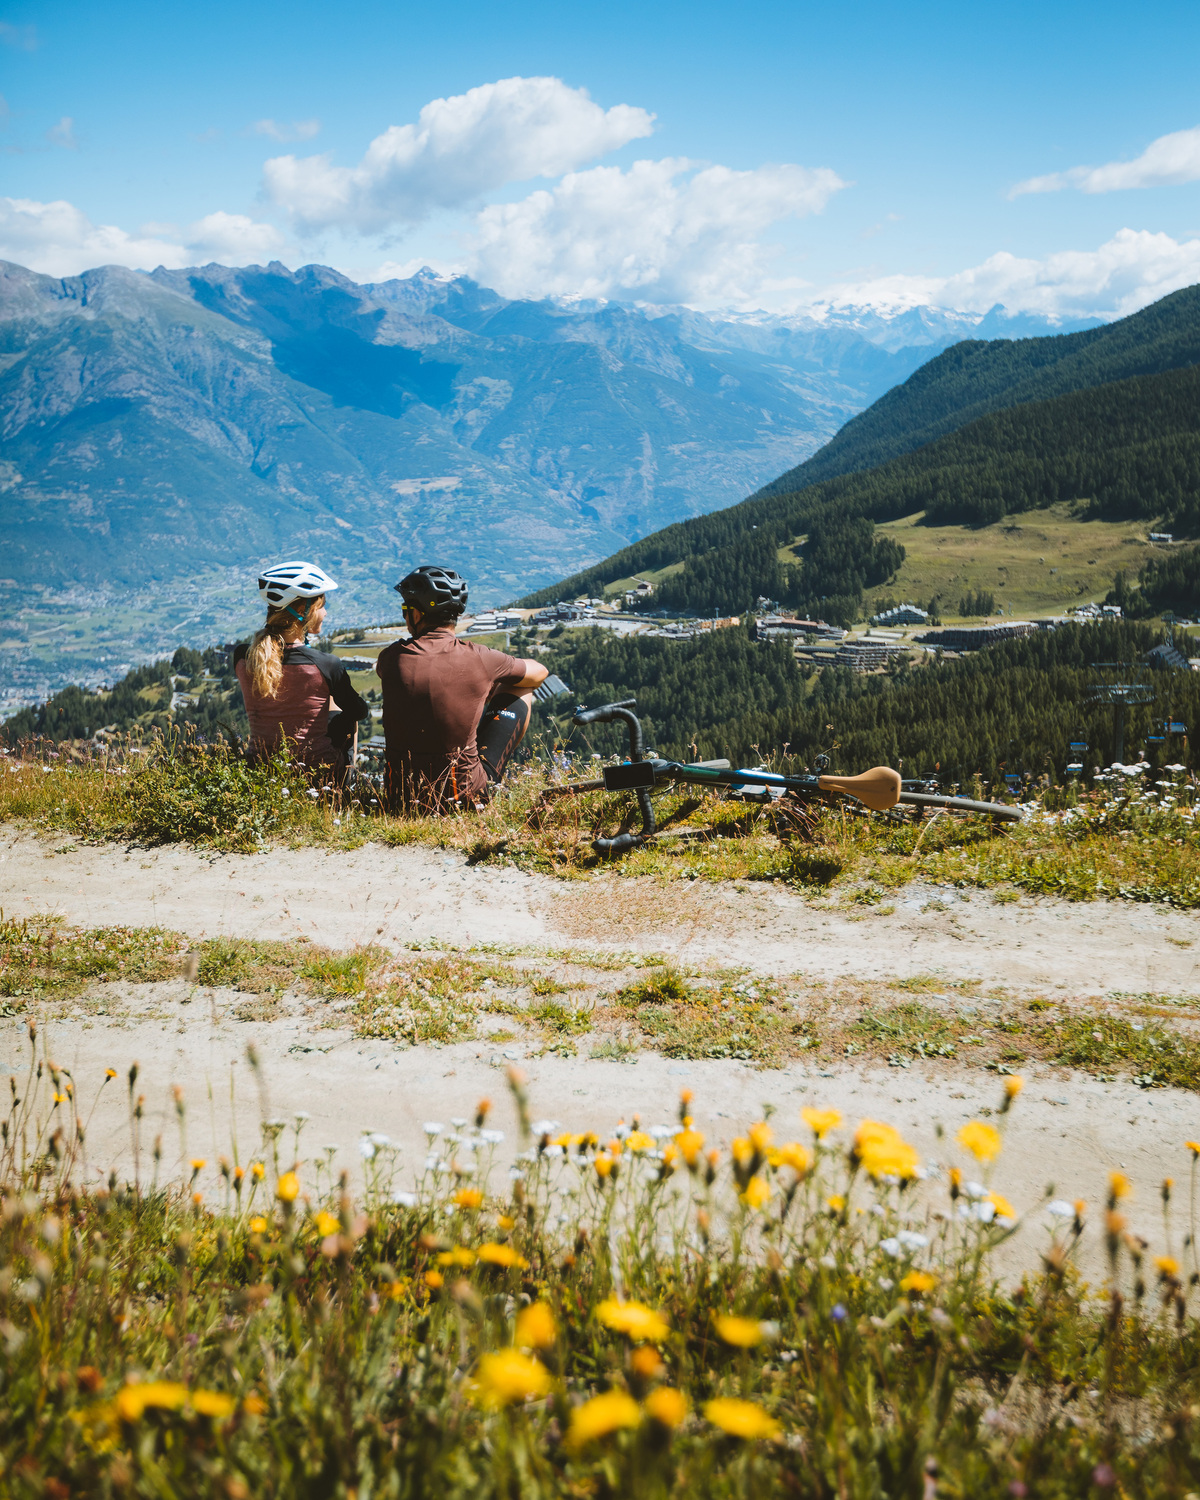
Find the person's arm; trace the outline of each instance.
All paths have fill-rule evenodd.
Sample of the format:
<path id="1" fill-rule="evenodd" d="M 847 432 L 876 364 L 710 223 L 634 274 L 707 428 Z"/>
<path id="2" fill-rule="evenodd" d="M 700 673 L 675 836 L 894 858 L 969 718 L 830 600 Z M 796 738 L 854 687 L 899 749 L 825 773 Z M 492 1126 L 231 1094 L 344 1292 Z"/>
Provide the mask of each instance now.
<path id="1" fill-rule="evenodd" d="M 350 743 L 356 733 L 358 721 L 370 718 L 370 707 L 354 688 L 344 662 L 331 654 L 312 651 L 310 657 L 322 672 L 330 691 L 330 695 L 340 712 L 330 716 L 326 731 L 333 744 L 344 747 Z"/>
<path id="2" fill-rule="evenodd" d="M 513 692 L 522 693 L 535 689 L 543 683 L 549 674 L 549 669 L 543 664 L 534 659 L 515 658 L 524 670 L 524 675 L 520 681 L 508 689 Z"/>

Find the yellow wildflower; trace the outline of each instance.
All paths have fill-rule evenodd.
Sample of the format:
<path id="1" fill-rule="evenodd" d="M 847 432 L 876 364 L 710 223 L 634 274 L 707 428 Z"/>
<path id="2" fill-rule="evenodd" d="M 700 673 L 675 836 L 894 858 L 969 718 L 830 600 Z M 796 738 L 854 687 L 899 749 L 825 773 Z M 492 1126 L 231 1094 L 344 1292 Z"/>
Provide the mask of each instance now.
<path id="1" fill-rule="evenodd" d="M 698 1164 L 705 1139 L 703 1134 L 689 1127 L 677 1133 L 674 1140 L 685 1162 L 689 1169 L 694 1169 Z"/>
<path id="2" fill-rule="evenodd" d="M 986 1201 L 992 1204 L 997 1218 L 1007 1218 L 1014 1221 L 1019 1217 L 1018 1213 L 1008 1200 L 998 1193 L 993 1191 L 988 1193 Z"/>
<path id="3" fill-rule="evenodd" d="M 1162 1278 L 1178 1278 L 1180 1267 L 1178 1260 L 1170 1256 L 1160 1256 L 1155 1258 L 1155 1264 Z"/>
<path id="4" fill-rule="evenodd" d="M 117 1077 L 116 1070 L 108 1067 L 105 1071 L 106 1080 L 107 1080 Z"/>
<path id="5" fill-rule="evenodd" d="M 252 1163 L 251 1172 L 255 1181 L 262 1181 L 265 1175 L 265 1168 L 264 1164 L 260 1162 Z"/>
<path id="6" fill-rule="evenodd" d="M 255 1216 L 249 1222 L 249 1228 L 252 1233 L 259 1234 L 266 1233 L 268 1228 L 268 1221 L 263 1216 Z"/>
<path id="7" fill-rule="evenodd" d="M 482 1355 L 471 1391 L 472 1397 L 482 1406 L 496 1408 L 546 1395 L 551 1386 L 551 1375 L 541 1363 L 514 1348 Z"/>
<path id="8" fill-rule="evenodd" d="M 441 1272 L 432 1269 L 425 1272 L 423 1278 L 425 1285 L 431 1290 L 438 1290 L 442 1288 L 444 1284 L 444 1278 Z"/>
<path id="9" fill-rule="evenodd" d="M 1024 1088 L 1024 1079 L 1020 1076 L 1015 1075 L 1006 1077 L 1004 1087 L 1007 1101 L 1012 1102 Z"/>
<path id="10" fill-rule="evenodd" d="M 746 1137 L 738 1137 L 733 1140 L 731 1147 L 731 1153 L 737 1166 L 747 1167 L 754 1161 L 755 1149 L 751 1140 Z"/>
<path id="11" fill-rule="evenodd" d="M 339 1218 L 328 1211 L 322 1210 L 316 1214 L 314 1221 L 318 1234 L 324 1238 L 337 1233 L 341 1226 Z"/>
<path id="12" fill-rule="evenodd" d="M 842 1213 L 846 1206 L 846 1200 L 843 1194 L 833 1194 L 828 1197 L 826 1201 L 828 1207 L 833 1213 L 838 1214 Z"/>
<path id="13" fill-rule="evenodd" d="M 1118 1201 L 1130 1195 L 1132 1191 L 1132 1186 L 1127 1176 L 1123 1172 L 1115 1171 L 1110 1174 L 1110 1193 L 1113 1200 Z"/>
<path id="14" fill-rule="evenodd" d="M 755 1347 L 763 1341 L 764 1335 L 760 1321 L 732 1315 L 718 1315 L 714 1320 L 717 1332 L 722 1341 L 734 1347 L 745 1348 Z"/>
<path id="15" fill-rule="evenodd" d="M 462 1210 L 475 1210 L 481 1206 L 483 1199 L 483 1192 L 477 1188 L 462 1188 L 453 1195 L 453 1203 Z"/>
<path id="16" fill-rule="evenodd" d="M 597 1306 L 596 1315 L 600 1322 L 614 1331 L 625 1334 L 636 1342 L 661 1343 L 669 1336 L 669 1325 L 661 1315 L 643 1304 L 635 1301 L 621 1302 L 614 1299 L 606 1299 Z"/>
<path id="17" fill-rule="evenodd" d="M 187 1398 L 187 1387 L 177 1382 L 152 1381 L 124 1386 L 117 1393 L 114 1404 L 117 1413 L 122 1420 L 131 1423 L 139 1421 L 147 1408 L 178 1410 L 183 1406 Z"/>
<path id="18" fill-rule="evenodd" d="M 517 1316 L 514 1340 L 514 1346 L 525 1348 L 546 1349 L 554 1345 L 557 1335 L 557 1325 L 551 1309 L 545 1302 L 537 1301 L 522 1309 Z"/>
<path id="19" fill-rule="evenodd" d="M 650 1393 L 645 1402 L 646 1413 L 665 1428 L 673 1428 L 679 1425 L 687 1415 L 687 1402 L 682 1392 L 672 1387 L 660 1387 Z"/>
<path id="20" fill-rule="evenodd" d="M 892 1176 L 905 1179 L 915 1177 L 919 1167 L 919 1159 L 914 1148 L 905 1141 L 894 1127 L 871 1120 L 861 1121 L 854 1139 L 853 1155 L 869 1174 L 875 1177 Z"/>
<path id="21" fill-rule="evenodd" d="M 462 1246 L 455 1246 L 451 1250 L 437 1254 L 437 1261 L 440 1266 L 450 1267 L 469 1268 L 475 1264 L 477 1254 L 469 1248 Z"/>
<path id="22" fill-rule="evenodd" d="M 204 1168 L 206 1164 L 206 1159 L 198 1157 L 190 1159 L 190 1164 L 193 1172 L 198 1172 Z"/>
<path id="23" fill-rule="evenodd" d="M 652 1345 L 644 1344 L 633 1349 L 630 1358 L 630 1366 L 634 1373 L 642 1379 L 647 1381 L 661 1377 L 665 1372 L 666 1367 L 657 1350 Z"/>
<path id="24" fill-rule="evenodd" d="M 805 1175 L 811 1164 L 811 1154 L 804 1146 L 797 1142 L 789 1142 L 770 1152 L 768 1159 L 771 1165 L 776 1168 L 783 1166 L 789 1167 L 799 1176 Z"/>
<path id="25" fill-rule="evenodd" d="M 704 1415 L 709 1422 L 729 1435 L 745 1439 L 776 1439 L 781 1431 L 780 1424 L 760 1406 L 754 1403 L 735 1398 L 720 1397 L 708 1401 L 704 1408 Z"/>
<path id="26" fill-rule="evenodd" d="M 569 1448 L 576 1452 L 590 1443 L 621 1429 L 636 1427 L 640 1421 L 641 1415 L 638 1405 L 628 1393 L 622 1390 L 613 1389 L 590 1399 L 572 1411 L 566 1440 Z"/>
<path id="27" fill-rule="evenodd" d="M 288 1204 L 293 1203 L 299 1194 L 300 1186 L 297 1174 L 292 1170 L 281 1175 L 276 1186 L 276 1196 L 283 1202 Z"/>
<path id="28" fill-rule="evenodd" d="M 921 1296 L 931 1291 L 936 1284 L 936 1277 L 929 1273 L 913 1269 L 900 1280 L 900 1288 L 911 1295 Z"/>
<path id="29" fill-rule="evenodd" d="M 958 1133 L 957 1139 L 962 1146 L 969 1151 L 983 1164 L 989 1164 L 999 1155 L 1002 1145 L 1001 1136 L 995 1128 L 981 1121 L 971 1121 L 962 1127 Z"/>
<path id="30" fill-rule="evenodd" d="M 611 1173 L 614 1165 L 612 1157 L 607 1154 L 600 1154 L 595 1159 L 594 1166 L 598 1176 L 602 1179 L 606 1179 Z"/>
<path id="31" fill-rule="evenodd" d="M 761 1155 L 765 1155 L 773 1141 L 773 1132 L 764 1120 L 753 1125 L 748 1133 L 752 1145 Z"/>
<path id="32" fill-rule="evenodd" d="M 771 1196 L 771 1188 L 763 1177 L 756 1175 L 750 1179 L 744 1191 L 739 1195 L 743 1203 L 752 1210 L 759 1210 L 768 1202 Z"/>
<path id="33" fill-rule="evenodd" d="M 802 1120 L 811 1129 L 818 1140 L 822 1140 L 827 1133 L 839 1127 L 842 1122 L 842 1114 L 837 1109 L 821 1109 L 806 1105 L 800 1110 Z"/>
<path id="34" fill-rule="evenodd" d="M 215 1418 L 225 1418 L 233 1414 L 236 1403 L 232 1397 L 224 1393 L 202 1390 L 195 1390 L 190 1393 L 189 1401 L 194 1410 L 200 1414 Z"/>
<path id="35" fill-rule="evenodd" d="M 510 1231 L 515 1227 L 516 1221 L 511 1215 L 502 1214 L 497 1217 L 497 1225 L 500 1230 L 505 1231 Z"/>
<path id="36" fill-rule="evenodd" d="M 624 1144 L 628 1151 L 638 1153 L 652 1149 L 655 1143 L 653 1137 L 643 1131 L 635 1130 L 626 1137 Z"/>
<path id="37" fill-rule="evenodd" d="M 528 1268 L 529 1262 L 517 1252 L 515 1248 L 508 1244 L 484 1243 L 478 1247 L 478 1257 L 481 1262 L 504 1268 L 518 1267 L 523 1269 Z"/>
<path id="38" fill-rule="evenodd" d="M 259 1416 L 265 1414 L 267 1410 L 267 1403 L 255 1393 L 251 1393 L 244 1398 L 242 1405 L 246 1413 L 253 1416 Z"/>
<path id="39" fill-rule="evenodd" d="M 1200 1141 L 1194 1140 L 1189 1140 L 1185 1142 L 1185 1146 L 1192 1154 L 1194 1160 L 1200 1157 Z"/>

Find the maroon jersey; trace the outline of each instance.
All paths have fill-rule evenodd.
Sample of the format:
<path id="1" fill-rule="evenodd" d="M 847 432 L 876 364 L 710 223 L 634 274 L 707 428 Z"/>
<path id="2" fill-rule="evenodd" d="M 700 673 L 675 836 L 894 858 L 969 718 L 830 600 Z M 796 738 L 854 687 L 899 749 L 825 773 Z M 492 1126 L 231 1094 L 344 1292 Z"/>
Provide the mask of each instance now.
<path id="1" fill-rule="evenodd" d="M 390 781 L 403 801 L 433 807 L 445 804 L 485 800 L 489 781 L 478 754 L 477 735 L 486 704 L 497 690 L 513 688 L 524 679 L 524 662 L 503 653 L 457 637 L 448 629 L 436 629 L 416 639 L 397 641 L 380 653 L 376 667 L 382 683 L 382 714 Z"/>
<path id="2" fill-rule="evenodd" d="M 268 698 L 255 694 L 246 660 L 247 647 L 243 642 L 234 651 L 234 668 L 240 684 L 250 726 L 248 757 L 253 760 L 271 757 L 286 738 L 295 759 L 303 765 L 344 767 L 346 752 L 358 721 L 369 716 L 368 705 L 354 689 L 344 663 L 336 657 L 298 644 L 284 647 L 282 679 L 276 696 Z M 336 703 L 341 712 L 331 715 L 331 704 Z"/>

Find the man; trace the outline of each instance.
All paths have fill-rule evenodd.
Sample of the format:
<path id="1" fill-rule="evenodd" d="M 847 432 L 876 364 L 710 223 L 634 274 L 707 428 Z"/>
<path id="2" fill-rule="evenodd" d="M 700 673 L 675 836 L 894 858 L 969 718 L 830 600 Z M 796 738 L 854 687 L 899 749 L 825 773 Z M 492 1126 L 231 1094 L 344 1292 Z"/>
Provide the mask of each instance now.
<path id="1" fill-rule="evenodd" d="M 482 804 L 499 781 L 529 725 L 533 690 L 545 680 L 549 669 L 536 661 L 518 658 L 457 637 L 454 628 L 467 603 L 467 582 L 451 570 L 424 564 L 394 585 L 404 601 L 404 617 L 412 639 L 395 642 L 380 653 L 376 669 L 382 683 L 382 715 L 386 746 L 388 804 L 434 811 Z"/>

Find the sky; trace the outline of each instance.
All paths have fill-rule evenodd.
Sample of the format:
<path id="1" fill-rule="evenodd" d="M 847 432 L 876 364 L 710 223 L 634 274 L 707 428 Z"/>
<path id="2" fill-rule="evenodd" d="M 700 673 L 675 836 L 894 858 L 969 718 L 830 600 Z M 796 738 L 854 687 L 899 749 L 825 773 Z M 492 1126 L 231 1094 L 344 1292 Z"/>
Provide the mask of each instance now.
<path id="1" fill-rule="evenodd" d="M 0 257 L 58 277 L 113 263 L 144 269 L 205 263 L 328 263 L 359 282 L 411 274 L 420 267 L 470 275 L 509 296 L 585 296 L 781 314 L 849 304 L 889 311 L 925 304 L 982 313 L 995 304 L 1057 318 L 1121 315 L 1200 278 L 1200 4 L 944 3 L 712 3 L 708 0 L 405 3 L 211 0 L 204 7 L 6 0 L 0 22 Z"/>

